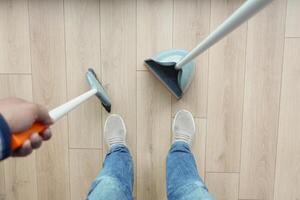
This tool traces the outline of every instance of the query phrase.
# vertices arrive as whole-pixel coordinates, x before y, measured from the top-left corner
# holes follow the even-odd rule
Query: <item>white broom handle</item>
[[[53,121],[56,121],[78,106],[97,93],[97,90],[95,89],[91,89],[83,94],[63,104],[58,107],[57,107],[49,112],[49,114]]]
[[[175,68],[180,70],[183,66],[191,61],[210,47],[228,34],[244,22],[248,20],[250,18],[269,3],[273,0],[248,0],[239,8],[218,27],[206,38],[197,46],[193,49],[181,60],[177,63]]]

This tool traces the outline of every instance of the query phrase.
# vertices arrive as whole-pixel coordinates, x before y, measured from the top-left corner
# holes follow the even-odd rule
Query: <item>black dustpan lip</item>
[[[156,78],[162,82],[173,95],[178,99],[180,99],[183,95],[183,93],[178,83],[178,75],[180,72],[180,70],[176,70],[175,67],[176,63],[174,62],[164,62],[164,63],[156,61],[153,59],[148,59],[144,61],[148,69],[154,74]]]

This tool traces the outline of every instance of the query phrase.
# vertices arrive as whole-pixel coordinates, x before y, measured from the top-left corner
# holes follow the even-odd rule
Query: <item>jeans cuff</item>
[[[174,151],[178,150],[191,152],[190,147],[186,142],[180,141],[176,141],[178,142],[173,143],[170,150],[171,152]]]
[[[129,150],[126,145],[122,144],[115,144],[117,145],[113,145],[109,150],[109,154],[110,153],[121,150],[125,150],[125,151],[129,152]]]

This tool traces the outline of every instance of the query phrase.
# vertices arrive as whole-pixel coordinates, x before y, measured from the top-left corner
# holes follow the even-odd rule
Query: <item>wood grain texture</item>
[[[0,55],[0,73],[31,73],[30,58],[29,32],[28,15],[28,5],[27,1],[13,0],[0,0],[0,44],[1,48]]]
[[[276,0],[244,25],[233,32],[197,59],[197,71],[191,86],[181,101],[176,101],[163,85],[144,67],[143,60],[161,51],[172,48],[184,48],[189,50],[199,42],[241,4],[243,0],[192,0],[186,1],[172,0],[0,0],[0,97],[17,96],[39,103],[51,109],[88,90],[84,74],[88,66],[94,68],[112,100],[112,112],[121,114],[127,126],[127,143],[134,157],[135,171],[135,199],[166,200],[165,160],[171,143],[171,125],[172,117],[179,109],[186,108],[194,114],[197,129],[192,148],[197,164],[199,173],[216,199],[266,200],[299,199],[300,176],[299,141],[299,84],[299,53],[300,49],[298,20],[300,11],[298,0]],[[32,155],[24,159],[9,159],[0,163],[0,200],[31,199],[59,200],[84,199],[90,185],[101,168],[101,162],[107,149],[102,137],[102,126],[108,114],[101,107],[97,99],[93,98],[52,126],[53,138]]]
[[[103,83],[106,88],[112,104],[112,113],[118,113],[123,117],[126,124],[127,134],[126,139],[135,163],[136,163],[136,137],[137,133],[136,129],[136,97],[137,99],[136,90],[136,1],[132,0],[128,1],[117,0],[111,1],[102,0],[101,3],[101,57],[102,77]],[[102,114],[104,123],[108,115],[107,111],[103,111]],[[106,153],[107,149],[102,152]]]
[[[299,25],[300,14],[299,9],[300,11],[300,1],[296,0],[287,0],[287,4],[286,23],[286,27],[285,36],[288,37],[300,37],[300,23]]]
[[[173,48],[180,49],[185,49],[189,51],[201,42],[209,33],[210,11],[210,1],[196,0],[188,1],[174,0],[174,17],[173,21],[174,25],[173,30]],[[195,60],[196,66],[196,71],[192,82],[189,88],[184,96],[178,101],[174,96],[172,99],[172,112],[174,116],[177,111],[184,108],[191,111],[195,117],[206,117],[207,103],[207,91],[208,69],[208,51],[201,55]]]
[[[70,183],[71,199],[74,200],[81,200],[86,198],[88,192],[91,185],[101,168],[102,155],[102,151],[100,150],[84,149],[70,149]]]
[[[206,183],[209,190],[217,200],[238,200],[238,194],[239,174],[237,173],[207,173],[206,176]]]
[[[273,192],[275,168],[275,161],[277,140],[280,88],[284,38],[285,12],[286,1],[275,1],[249,21],[248,26],[247,54],[246,59],[245,91],[244,102],[243,124],[242,143],[239,198],[244,199],[273,199]]]
[[[293,200],[300,199],[300,190],[299,192],[300,184],[300,145],[299,147],[300,139],[300,123],[299,125],[300,117],[300,60],[299,56],[300,42],[300,38],[295,39],[285,39],[285,48],[283,69],[281,94],[280,115],[279,121],[278,142],[277,150],[275,192],[274,200],[285,199],[289,199]]]
[[[145,59],[150,58],[161,51],[166,50],[172,48],[172,23],[173,1],[171,0],[138,0],[137,3],[137,50],[137,70],[147,70],[143,63]]]
[[[206,137],[207,133],[206,128],[206,123],[207,125],[206,119],[194,118],[196,127],[196,132],[193,140],[192,147],[192,151],[194,155],[199,173],[204,182],[205,178],[205,174],[206,168],[205,170],[206,151]]]
[[[164,92],[163,85],[159,83],[153,75],[146,71],[140,71],[137,75],[137,112],[137,150],[138,154],[137,159],[137,199],[151,200],[156,199],[162,200],[166,198],[166,179],[165,181],[166,173],[166,157],[169,147],[170,149],[171,129],[171,94]]]
[[[15,200],[28,199],[37,200],[37,191],[36,170],[35,159],[36,161],[35,152],[28,157],[24,158],[11,158],[4,161],[6,162],[1,162],[1,165],[3,165],[2,170],[4,167],[5,173],[3,177],[5,186],[0,190],[5,191],[5,195],[4,199],[9,200]],[[32,84],[31,75],[0,75],[0,98],[4,98],[10,96],[22,98],[32,102]]]
[[[0,165],[0,200],[4,200],[6,198],[5,183],[5,173],[4,162],[1,162]]]
[[[65,57],[64,23],[63,10],[63,0],[48,1],[30,0],[29,5],[30,24],[32,67],[32,71],[33,89],[34,101],[39,103],[49,108],[53,108],[66,102],[66,80]],[[58,200],[62,199],[67,200],[70,198],[69,167],[68,144],[68,136],[67,121],[65,117],[54,124],[56,125],[52,126],[53,135],[52,139],[41,148],[37,153],[36,159],[37,165],[38,199],[50,200]]]
[[[240,149],[242,125],[244,81],[245,59],[247,32],[247,24],[244,24],[210,49],[209,56],[209,62],[210,66],[209,73],[209,85],[208,108],[207,120],[208,125],[207,140],[207,171],[212,172],[239,172],[240,164]],[[244,1],[223,1],[213,0],[211,6],[211,29],[212,31],[237,9]]]
[[[37,182],[36,177],[37,171],[36,173],[35,158],[35,153],[34,153],[29,156],[25,158],[11,158],[5,161],[5,181],[6,195],[5,199],[10,200],[17,200],[28,199],[37,200]]]
[[[66,52],[68,100],[82,94],[90,89],[90,87],[86,80],[85,75],[88,68],[92,67],[101,79],[100,58],[100,4],[98,0],[88,0],[84,1],[78,0],[67,0],[64,2],[65,16]],[[96,97],[90,99],[68,115],[69,127],[69,135],[70,147],[75,148],[102,148],[101,125],[101,103]]]

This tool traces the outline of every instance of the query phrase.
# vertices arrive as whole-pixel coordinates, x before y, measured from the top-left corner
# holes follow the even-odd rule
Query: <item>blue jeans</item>
[[[167,157],[167,195],[169,200],[212,200],[214,199],[207,189],[204,183],[200,177],[198,173],[196,163],[194,157],[189,148],[188,144],[184,142],[175,142],[172,146]]]
[[[102,170],[93,183],[87,197],[88,200],[133,200],[132,192],[133,190],[133,161],[128,148],[123,145],[117,145],[112,148],[106,156]],[[167,158],[167,194],[169,200],[212,200],[214,199],[208,191],[203,182],[198,174],[196,164],[193,156],[188,145],[183,142],[177,142],[172,145]]]

